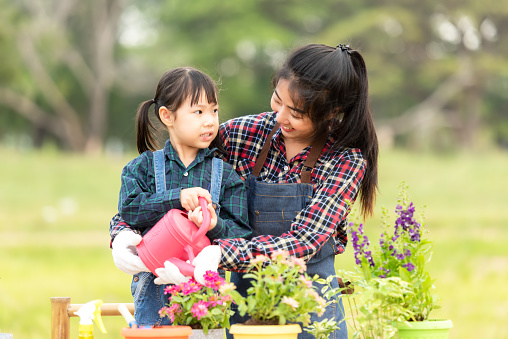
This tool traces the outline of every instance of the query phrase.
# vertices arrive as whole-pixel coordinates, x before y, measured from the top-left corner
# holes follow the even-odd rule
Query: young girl
[[[122,171],[118,218],[123,219],[135,232],[120,232],[116,240],[135,246],[141,239],[141,234],[145,234],[170,209],[183,209],[189,212],[189,219],[201,226],[202,216],[198,201],[198,197],[204,197],[208,202],[208,209],[211,215],[211,224],[207,235],[211,241],[222,238],[250,237],[251,231],[248,221],[245,188],[243,181],[229,165],[223,162],[223,168],[219,201],[213,201],[208,189],[211,185],[212,161],[217,149],[209,147],[218,135],[218,108],[216,86],[210,77],[193,68],[186,67],[172,69],[163,75],[158,84],[154,99],[146,101],[141,104],[137,113],[137,146],[140,156],[129,162]],[[158,310],[164,305],[164,286],[156,284],[156,277],[139,261],[134,263],[119,263],[125,265],[138,266],[131,285],[135,306],[135,318],[139,325],[152,325],[167,322],[167,318],[159,318]],[[163,152],[165,172],[165,189],[157,189],[154,165],[154,152],[157,147],[155,131],[149,115],[149,108],[154,105],[155,117],[162,123],[169,133]],[[194,265],[198,266],[198,258],[209,262],[211,257],[216,256],[215,270],[221,253],[197,255]],[[214,206],[220,211],[217,216]]]

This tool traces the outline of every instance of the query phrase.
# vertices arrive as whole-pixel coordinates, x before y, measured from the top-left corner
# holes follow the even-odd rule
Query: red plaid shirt
[[[262,235],[249,240],[243,239],[214,239],[214,244],[220,245],[222,249],[221,267],[230,270],[245,271],[251,259],[260,254],[269,255],[276,250],[284,250],[295,256],[308,260],[329,240],[336,244],[336,253],[342,253],[347,245],[346,218],[356,198],[365,171],[366,163],[359,149],[343,148],[332,150],[333,140],[329,138],[312,172],[311,178],[314,188],[314,195],[309,205],[298,214],[291,225],[291,231],[280,236]],[[280,130],[274,134],[272,140],[266,140],[276,121],[276,115],[272,112],[236,118],[221,125],[220,131],[229,155],[226,159],[242,178],[247,178],[252,171],[258,155],[265,141],[271,142],[267,159],[259,177],[262,181],[270,183],[299,183],[302,166],[308,155],[310,147],[305,148],[288,163],[285,153],[284,141],[281,136]]]

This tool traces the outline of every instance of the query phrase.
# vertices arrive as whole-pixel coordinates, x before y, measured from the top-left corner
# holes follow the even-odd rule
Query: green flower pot
[[[409,322],[410,326],[405,324],[398,324],[398,337],[401,339],[445,339],[449,338],[449,329],[453,327],[452,320],[426,320],[428,321],[414,322]]]

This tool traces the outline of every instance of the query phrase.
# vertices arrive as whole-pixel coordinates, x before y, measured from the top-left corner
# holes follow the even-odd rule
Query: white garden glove
[[[209,245],[202,250],[195,258],[193,261],[193,265],[195,266],[194,275],[195,280],[201,284],[204,285],[205,282],[203,277],[207,270],[213,271],[217,271],[220,262],[221,256],[221,247],[217,245]]]
[[[115,237],[112,243],[112,254],[115,265],[122,271],[130,275],[134,275],[140,272],[151,272],[145,265],[137,254],[136,247],[142,240],[142,236],[130,230],[123,230]]]
[[[181,273],[179,269],[176,265],[169,261],[165,261],[164,267],[155,269],[155,273],[159,276],[154,280],[154,283],[159,285],[168,284],[179,284],[187,282],[191,278],[185,276]]]

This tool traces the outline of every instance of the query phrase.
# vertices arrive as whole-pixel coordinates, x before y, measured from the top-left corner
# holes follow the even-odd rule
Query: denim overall
[[[277,236],[290,231],[292,222],[296,215],[309,204],[313,196],[313,186],[310,182],[310,173],[314,166],[326,141],[322,139],[313,144],[301,175],[301,183],[276,184],[260,181],[258,177],[266,159],[271,138],[278,128],[278,123],[272,131],[261,151],[252,174],[246,180],[248,200],[249,221],[255,236],[264,235],[272,235]],[[336,274],[334,265],[335,247],[333,239],[329,239],[321,248],[307,263],[307,273],[310,277],[317,274],[323,279]],[[311,322],[327,318],[336,320],[341,329],[330,334],[329,338],[336,338],[347,339],[347,330],[345,321],[341,322],[344,317],[344,309],[340,297],[336,302],[329,305],[324,314],[319,318],[316,313],[311,313]],[[238,292],[246,297],[246,291],[251,285],[249,279],[243,279],[243,273],[231,272],[231,280],[237,287]],[[235,315],[231,316],[230,323],[232,324],[245,322],[249,318],[247,315],[242,318],[235,308]],[[298,339],[307,338],[313,338],[313,336],[305,332],[302,327],[302,333],[298,334]],[[321,295],[322,284],[313,283],[317,288],[317,292]],[[332,287],[338,288],[337,280],[333,279]],[[227,330],[227,339],[233,339],[232,335]]]
[[[134,316],[138,325],[142,326],[147,325],[171,325],[171,321],[168,317],[160,318],[158,311],[168,302],[168,296],[164,295],[164,290],[167,285],[158,285],[154,283],[155,275],[150,272],[141,272],[133,276],[131,287],[131,292],[133,297],[135,308],[135,312]],[[222,171],[223,161],[217,158],[213,158],[212,167],[212,175],[210,189],[213,204],[219,207],[219,199],[222,176]],[[154,167],[156,186],[156,191],[159,192],[166,189],[165,167],[163,150],[154,151]],[[219,213],[218,208],[215,213]]]

